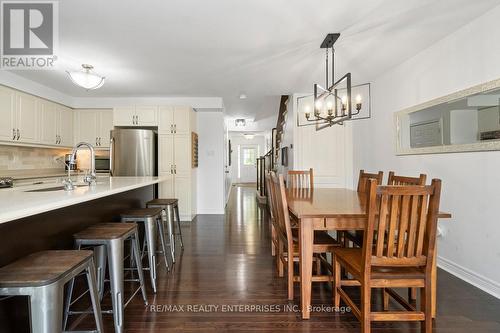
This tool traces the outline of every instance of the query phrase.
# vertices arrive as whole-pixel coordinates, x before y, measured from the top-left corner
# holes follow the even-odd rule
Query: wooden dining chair
[[[383,171],[379,171],[378,173],[367,173],[362,169],[359,174],[357,189],[357,192],[365,194],[368,188],[368,183],[370,179],[375,179],[378,184],[382,184],[383,178]],[[344,247],[349,247],[349,242],[358,247],[362,247],[363,235],[363,231],[346,231],[339,234],[343,240]]]
[[[418,185],[422,186],[425,185],[427,176],[424,174],[422,174],[418,177],[401,176],[395,175],[395,171],[390,171],[389,173],[387,185]],[[417,296],[417,288],[409,288],[409,296],[411,300],[416,300]],[[385,305],[388,301],[387,293],[384,293],[384,303]]]
[[[271,231],[271,246],[272,256],[276,256],[276,253],[278,245],[278,241],[276,227],[277,222],[276,219],[276,210],[275,212],[276,206],[274,196],[274,188],[269,171],[265,174],[265,179],[267,191],[267,198],[269,207],[271,224],[270,223]]]
[[[278,233],[278,240],[279,244],[277,253],[279,266],[278,270],[282,276],[284,270],[284,266],[286,265],[288,288],[288,300],[294,300],[294,282],[300,282],[300,277],[294,274],[294,263],[299,261],[299,252],[298,229],[293,229],[291,225],[286,194],[286,190],[283,177],[282,175],[277,176],[273,171],[270,176],[274,186],[274,193],[276,201],[278,225],[277,229]],[[312,282],[333,282],[332,266],[328,262],[324,253],[333,253],[334,249],[339,247],[340,243],[324,232],[315,232],[314,236],[313,253],[316,270],[316,274],[312,276]],[[326,266],[329,274],[322,275],[321,269],[322,265]]]
[[[440,201],[441,181],[435,178],[430,186],[377,186],[377,180],[370,180],[368,184],[367,221],[362,248],[341,248],[334,250],[334,268],[335,274],[334,303],[337,308],[342,300],[351,308],[353,313],[361,322],[361,333],[370,333],[372,321],[420,321],[423,332],[432,333],[432,310],[431,289],[432,271],[436,241],[437,220]],[[382,288],[407,311],[370,311],[372,288]],[[421,288],[421,302],[420,309],[389,288]],[[342,287],[345,286],[361,286],[361,306],[357,306]],[[354,279],[347,280],[341,279],[340,268],[346,269]],[[384,310],[388,308],[384,305]]]
[[[287,180],[287,188],[306,188],[313,189],[314,187],[313,169],[311,168],[308,170],[289,170]]]
[[[395,175],[395,171],[390,171],[389,173],[387,186],[388,185],[425,185],[427,176],[421,173],[419,177],[415,177],[401,176]]]

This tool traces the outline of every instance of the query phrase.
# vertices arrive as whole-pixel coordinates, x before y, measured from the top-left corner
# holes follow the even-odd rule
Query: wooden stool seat
[[[34,253],[30,255],[1,268],[0,269],[0,288],[17,287],[29,286],[34,287],[47,285],[55,282],[55,281],[64,279],[64,276],[69,274],[83,263],[89,260],[93,255],[92,251],[57,250],[59,251],[45,251]]]
[[[92,240],[99,239],[113,239],[126,238],[130,234],[134,232],[137,227],[136,223],[102,223],[93,225],[73,235],[75,239],[84,240],[88,239]]]
[[[162,210],[163,209],[159,207],[155,207],[153,208],[145,208],[129,210],[124,212],[125,213],[120,214],[121,218],[142,218],[155,217],[161,215]]]
[[[146,204],[148,207],[153,206],[164,206],[173,205],[178,203],[178,199],[173,198],[169,199],[157,198],[159,199],[154,199],[147,202]]]

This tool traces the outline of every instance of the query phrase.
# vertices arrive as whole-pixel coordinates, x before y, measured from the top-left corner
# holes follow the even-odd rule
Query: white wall
[[[392,170],[405,175],[417,175],[422,171],[430,177],[443,179],[441,210],[451,212],[454,218],[440,221],[440,225],[447,232],[438,242],[439,266],[500,297],[500,223],[499,218],[500,186],[500,152],[485,152],[406,156],[394,156],[393,113],[407,107],[491,80],[500,78],[500,30],[497,25],[500,20],[500,7],[497,7],[474,21],[373,81],[372,88],[372,120],[354,122],[354,167],[356,171],[362,168],[369,171]]]
[[[199,158],[199,166],[197,172],[197,204],[198,214],[224,214],[224,208],[225,204],[224,199],[224,121],[222,112],[197,112],[198,122]]]

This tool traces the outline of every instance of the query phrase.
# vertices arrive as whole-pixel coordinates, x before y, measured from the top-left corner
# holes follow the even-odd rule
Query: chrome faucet
[[[91,163],[89,173],[85,175],[83,180],[86,184],[90,185],[95,184],[96,180],[95,159],[95,152],[94,148],[91,144],[84,142],[80,142],[74,147],[70,157],[69,164],[72,165],[76,164],[76,156],[78,151],[82,146],[87,147],[90,151],[91,155],[90,162]]]

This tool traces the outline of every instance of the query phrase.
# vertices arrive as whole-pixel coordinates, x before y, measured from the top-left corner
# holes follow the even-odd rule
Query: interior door
[[[258,145],[239,145],[238,154],[239,155],[238,162],[238,171],[239,175],[238,177],[240,183],[256,183],[256,171],[257,173],[256,165],[256,161],[258,154]]]
[[[16,135],[15,130],[16,127],[15,122],[15,91],[2,86],[0,86],[0,140],[13,141]]]
[[[17,126],[20,132],[19,141],[22,142],[27,142],[34,143],[38,142],[38,129],[39,125],[38,120],[37,103],[37,99],[33,96],[27,94],[19,93],[17,103]],[[55,144],[55,135],[52,143]]]

